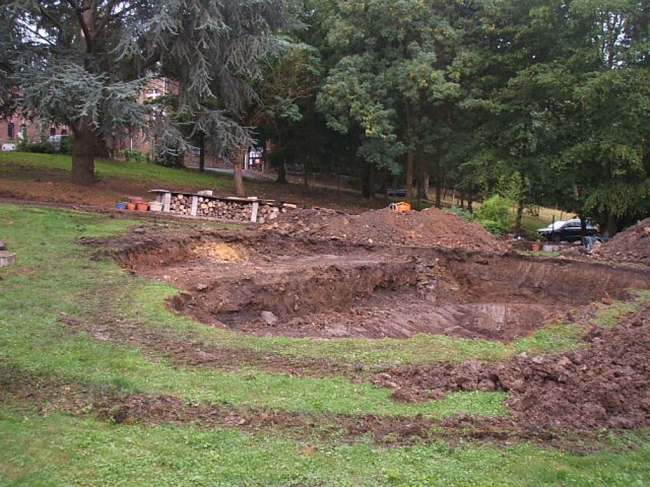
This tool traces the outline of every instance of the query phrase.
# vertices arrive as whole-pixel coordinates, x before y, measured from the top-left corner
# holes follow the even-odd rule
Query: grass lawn
[[[79,237],[103,237],[121,233],[140,221],[68,209],[0,203],[0,237],[17,256],[17,264],[0,269],[0,486],[418,486],[617,486],[650,485],[650,438],[646,432],[617,436],[603,430],[598,444],[586,442],[580,454],[524,442],[481,443],[445,438],[390,444],[379,444],[368,434],[353,439],[337,433],[337,416],[361,420],[389,418],[405,421],[434,420],[460,413],[476,416],[501,416],[507,414],[502,393],[452,393],[443,400],[409,404],[392,400],[387,389],[334,374],[314,378],[258,369],[249,365],[224,369],[178,364],[133,343],[102,339],[101,335],[75,329],[70,323],[82,323],[86,330],[110,321],[130,324],[153,333],[166,332],[170,337],[189,338],[213,347],[312,359],[326,358],[379,366],[437,361],[459,361],[474,358],[500,362],[517,353],[551,353],[578,347],[581,328],[559,322],[511,344],[423,335],[411,340],[312,340],[275,337],[259,338],[204,326],[167,310],[165,299],[177,292],[170,284],[146,281],[120,269],[110,258],[93,258],[93,248],[79,244]],[[236,423],[205,427],[199,422],[151,421],[122,422],[96,414],[90,399],[101,393],[122,397],[145,396],[172,396],[188,408],[215,406],[235,413],[245,410],[307,415],[312,423],[302,429],[279,424],[272,428],[247,429]],[[162,171],[143,174],[153,184],[190,185],[195,174]],[[602,322],[609,325],[635,305],[628,303],[602,311]],[[8,163],[0,163],[0,174],[16,182],[22,172]],[[64,162],[56,156],[48,174],[66,170]],[[70,390],[79,394],[70,396],[67,410],[59,400]],[[111,165],[106,174],[115,175],[118,166]],[[30,165],[28,155],[17,164]]]

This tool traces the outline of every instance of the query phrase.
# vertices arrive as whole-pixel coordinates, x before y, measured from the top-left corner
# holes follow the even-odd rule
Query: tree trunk
[[[205,173],[205,138],[202,134],[199,139],[199,172],[203,173],[204,171]]]
[[[303,183],[306,188],[309,188],[309,166],[306,161],[303,166]]]
[[[405,198],[407,203],[412,204],[413,200],[413,187],[412,183],[414,178],[414,152],[410,149],[407,154],[406,175],[406,196]]]
[[[243,180],[243,172],[244,154],[244,150],[240,149],[236,149],[233,161],[234,175],[234,184],[235,196],[244,198],[246,196],[245,191]]]
[[[418,183],[418,199],[428,200],[428,196],[430,177],[426,169],[426,165],[422,153],[418,159],[419,163],[418,174],[419,172]]]
[[[522,227],[522,223],[524,207],[524,199],[522,198],[521,197],[517,203],[515,226],[514,230],[516,235],[520,235],[521,233]]]
[[[284,163],[284,159],[280,158],[277,164],[278,174],[276,182],[277,183],[283,184],[287,183],[286,170],[286,168]]]
[[[87,118],[83,118],[79,126],[74,131],[74,142],[72,158],[72,182],[77,185],[85,186],[89,186],[93,185],[95,181],[94,168],[94,155],[96,144],[96,138],[89,121]]]
[[[373,191],[372,190],[372,164],[367,162],[363,161],[364,167],[363,172],[361,176],[362,177],[361,184],[362,196],[367,199],[371,199]]]
[[[609,208],[605,208],[605,226],[602,230],[603,236],[610,238],[614,236],[617,232],[617,228],[615,216]]]

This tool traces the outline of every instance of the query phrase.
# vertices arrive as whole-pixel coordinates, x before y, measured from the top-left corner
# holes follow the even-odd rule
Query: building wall
[[[19,114],[17,114],[6,120],[0,120],[0,143],[12,143],[16,144],[20,142],[22,138],[26,137],[29,141],[38,141],[51,135],[69,134],[68,126],[62,125],[54,125],[37,121],[32,121],[23,117]]]

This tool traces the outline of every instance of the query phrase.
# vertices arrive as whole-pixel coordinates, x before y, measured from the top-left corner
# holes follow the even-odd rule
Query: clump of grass
[[[565,352],[577,348],[587,346],[581,339],[582,335],[586,332],[584,326],[571,323],[560,323],[550,323],[543,328],[534,332],[531,336],[518,339],[511,344],[512,349],[517,353],[524,352],[534,354],[552,354]]]
[[[633,300],[631,301],[615,301],[610,304],[598,303],[595,315],[592,319],[592,323],[600,326],[609,327],[615,326],[622,318],[637,311],[641,303],[645,303],[650,302],[650,290],[632,290],[630,294]]]

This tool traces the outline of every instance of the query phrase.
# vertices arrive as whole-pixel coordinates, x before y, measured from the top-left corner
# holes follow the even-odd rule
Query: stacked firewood
[[[287,211],[286,208],[280,208],[276,206],[272,206],[267,204],[264,204],[259,207],[257,218],[257,223],[263,223],[271,221],[276,219]]]
[[[196,212],[194,216],[205,218],[213,218],[237,221],[251,221],[254,202],[218,199],[210,196],[196,196],[180,194],[171,194],[170,212],[183,215],[192,215],[193,198],[196,198]],[[255,202],[257,209],[256,221],[262,223],[274,220],[287,211],[285,207],[280,208],[267,203]]]
[[[216,218],[229,220],[242,221],[251,221],[252,205],[247,203],[232,202],[203,197],[198,197],[198,203],[196,215],[198,217]]]
[[[191,211],[192,201],[192,197],[186,195],[180,194],[176,194],[171,196],[170,210],[172,213],[176,213],[189,215]]]

